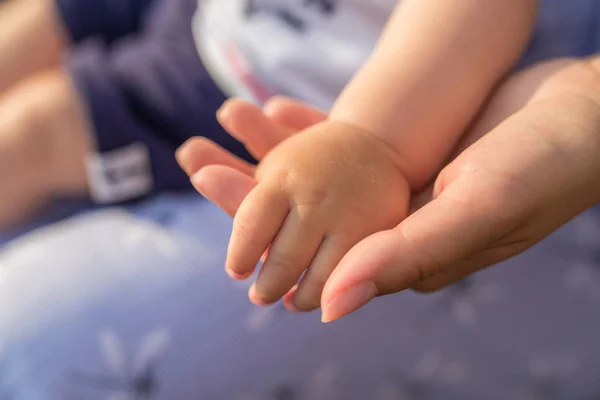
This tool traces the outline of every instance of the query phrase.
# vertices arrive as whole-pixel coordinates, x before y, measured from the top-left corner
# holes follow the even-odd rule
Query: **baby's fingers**
[[[256,283],[251,290],[250,297],[256,304],[269,304],[278,300],[288,292],[298,281],[303,273],[309,265],[322,240],[324,231],[321,227],[321,220],[311,215],[302,215],[296,207],[289,212],[284,224],[270,247],[267,258],[263,266]]]
[[[193,137],[184,143],[177,151],[176,158],[180,166],[186,173],[190,177],[204,167],[211,165],[222,165],[231,167],[253,177],[254,172],[254,166],[231,153],[212,141],[204,137]]]
[[[356,242],[345,237],[337,236],[325,236],[318,250],[295,293],[288,304],[295,311],[301,311],[305,312],[314,310],[320,307],[321,296],[326,282],[333,271],[342,259],[345,254],[349,251]]]
[[[241,204],[234,218],[233,229],[227,255],[226,269],[229,275],[237,279],[248,278],[253,272],[262,255],[276,236],[289,211],[289,200],[287,194],[277,186],[264,181],[251,191]]]
[[[233,168],[221,165],[210,165],[202,169],[192,176],[191,181],[195,188],[209,200],[216,204],[228,214],[233,217],[244,199],[256,185],[256,181],[251,177]]]
[[[219,111],[218,115],[218,119],[222,126],[235,138],[244,144],[248,151],[258,160],[262,159],[268,152],[282,141],[291,136],[291,133],[286,129],[269,120],[260,108],[250,103],[235,99],[226,102]]]
[[[297,133],[314,125],[322,122],[326,120],[328,115],[324,112],[307,104],[290,98],[277,96],[268,100],[263,108],[265,115],[274,122],[281,126],[287,127],[293,133]]]

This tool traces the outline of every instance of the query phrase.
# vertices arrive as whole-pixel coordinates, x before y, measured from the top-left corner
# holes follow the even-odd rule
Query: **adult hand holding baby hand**
[[[424,192],[414,196],[413,213],[395,227],[375,233],[356,245],[344,256],[327,281],[321,300],[324,321],[333,320],[356,310],[376,296],[413,288],[423,291],[437,290],[481,269],[511,257],[532,246],[570,219],[600,200],[600,190],[596,178],[600,172],[600,139],[597,133],[600,129],[600,81],[596,60],[560,60],[539,65],[513,76],[496,93],[457,149],[456,156],[440,173],[434,185]],[[202,169],[193,180],[201,192],[233,214],[249,189],[255,185],[250,165],[240,168],[239,160],[207,142],[190,141],[178,154],[182,165],[192,175]],[[277,100],[267,107],[265,116],[259,109],[233,102],[226,106],[224,125],[246,144],[264,142],[268,137],[273,144],[325,116],[305,106],[285,100]],[[240,124],[252,114],[255,124]],[[236,186],[245,188],[232,197],[230,193]]]
[[[322,290],[330,274],[347,252],[360,241],[373,233],[394,227],[406,217],[408,209],[409,187],[395,162],[393,152],[378,139],[349,125],[327,121],[315,125],[277,145],[260,163],[256,175],[258,182],[242,202],[236,214],[227,260],[227,270],[232,277],[246,278],[251,275],[262,254],[269,248],[268,255],[257,279],[250,292],[251,299],[257,304],[271,304],[289,292],[300,281],[299,285],[288,297],[288,305],[293,309],[307,311],[319,308]]]
[[[255,157],[263,160],[257,170],[203,138],[196,138],[187,143],[177,155],[198,189],[226,210],[235,219],[227,266],[229,274],[238,278],[245,278],[252,274],[260,256],[270,243],[268,256],[250,296],[256,304],[270,304],[288,292],[285,305],[294,310],[308,311],[319,307],[323,288],[329,276],[344,255],[358,242],[373,233],[394,227],[407,216],[410,194],[409,187],[400,170],[394,152],[379,139],[350,125],[325,120],[326,115],[302,104],[284,99],[274,99],[266,109],[269,119],[255,106],[236,100],[228,102],[219,114],[221,122],[233,135],[246,144]],[[363,288],[362,297],[376,295],[376,287]],[[300,285],[293,287],[304,272]],[[291,136],[299,131],[303,134]]]

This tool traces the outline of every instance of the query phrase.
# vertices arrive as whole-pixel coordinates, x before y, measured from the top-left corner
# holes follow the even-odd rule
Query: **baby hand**
[[[242,279],[251,276],[262,254],[268,249],[268,256],[250,293],[251,300],[260,306],[274,303],[287,293],[287,306],[302,312],[319,308],[322,290],[329,276],[342,258],[355,244],[373,233],[395,227],[406,217],[410,195],[409,187],[402,171],[398,168],[397,157],[389,147],[369,133],[345,124],[329,121],[315,125],[307,130],[284,141],[266,156],[257,169],[258,185],[248,194],[236,214],[226,264],[227,271],[233,278]]]

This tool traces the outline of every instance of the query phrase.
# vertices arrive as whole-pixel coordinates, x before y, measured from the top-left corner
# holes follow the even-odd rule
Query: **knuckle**
[[[265,268],[270,269],[270,273],[283,279],[295,277],[299,273],[297,264],[293,256],[287,252],[274,251],[270,251],[266,261]]]
[[[329,200],[331,196],[331,191],[329,187],[316,180],[307,179],[305,172],[288,169],[276,171],[273,177],[280,189],[291,196],[295,204],[299,206],[307,206],[309,207],[321,205]]]
[[[404,230],[399,229],[395,231],[398,235],[398,240],[405,245],[407,253],[407,259],[413,260],[408,264],[410,279],[410,281],[413,282],[411,286],[420,285],[439,273],[442,269],[445,263],[437,257],[430,250],[411,238]],[[387,288],[383,288],[382,292],[386,293],[388,292]]]
[[[328,202],[330,195],[327,189],[318,187],[306,187],[300,192],[296,199],[296,203],[301,206],[308,207],[313,207],[320,206]]]

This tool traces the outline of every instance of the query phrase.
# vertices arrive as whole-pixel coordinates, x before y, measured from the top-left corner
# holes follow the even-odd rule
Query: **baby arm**
[[[342,93],[330,114],[331,120],[347,123],[372,134],[387,143],[399,156],[400,165],[413,190],[428,182],[441,165],[494,87],[520,57],[533,28],[537,9],[537,0],[405,0],[400,2],[372,55]]]
[[[233,277],[244,278],[250,275],[262,253],[268,248],[268,257],[249,295],[256,304],[270,304],[286,294],[289,307],[305,311],[317,308],[325,282],[344,254],[364,238],[376,232],[392,228],[406,218],[410,192],[424,186],[438,170],[495,85],[520,55],[533,25],[535,0],[492,1],[483,3],[478,0],[442,1],[405,0],[396,10],[373,54],[338,99],[328,120],[285,141],[266,156],[257,171],[258,184],[247,197],[236,214],[226,268]]]

